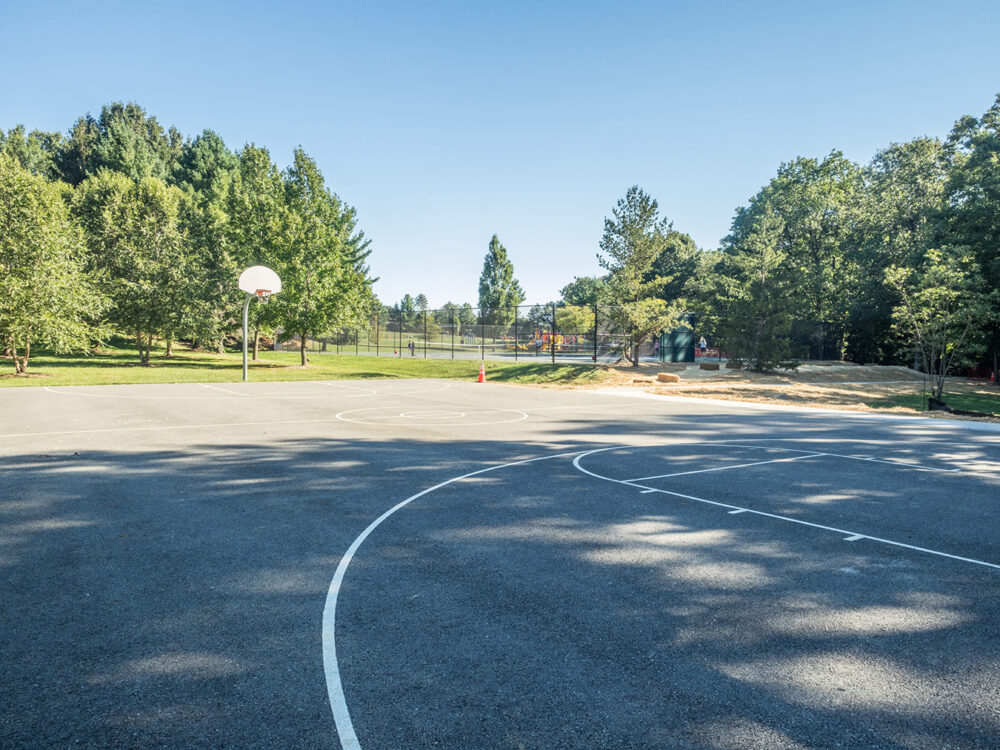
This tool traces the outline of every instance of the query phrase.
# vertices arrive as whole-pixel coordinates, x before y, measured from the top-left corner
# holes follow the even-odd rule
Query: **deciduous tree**
[[[76,190],[74,212],[84,229],[90,267],[111,304],[109,312],[110,321],[118,330],[131,332],[135,336],[141,363],[149,366],[153,338],[160,335],[170,340],[181,328],[187,302],[186,257],[178,224],[178,213],[181,196],[180,191],[153,177],[146,177],[137,182],[122,174],[104,170],[87,180]]]
[[[44,346],[58,353],[85,347],[89,343],[102,308],[101,300],[84,269],[84,247],[79,229],[72,222],[62,193],[65,186],[32,174],[12,157],[0,153],[0,312],[0,343],[11,354],[17,374],[27,374],[32,346]]]
[[[993,320],[997,294],[995,290],[989,292],[973,254],[966,249],[946,246],[939,249],[929,249],[919,267],[893,266],[886,271],[887,282],[898,292],[900,303],[895,311],[896,324],[912,335],[917,343],[925,371],[931,379],[933,397],[941,400],[948,374],[958,366],[974,363],[984,347],[982,332]]]

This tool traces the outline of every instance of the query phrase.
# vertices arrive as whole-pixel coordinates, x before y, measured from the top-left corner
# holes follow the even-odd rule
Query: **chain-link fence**
[[[306,348],[311,353],[401,357],[576,363],[613,363],[631,355],[631,333],[618,308],[606,306],[576,306],[547,304],[483,310],[466,305],[440,309],[405,311],[387,307],[372,315],[366,326],[307,339]],[[689,315],[674,329],[645,339],[637,349],[640,362],[725,362],[729,357],[726,346],[710,329],[699,330],[695,316]],[[801,324],[791,334],[793,357],[800,359],[839,358],[842,335],[824,324]],[[278,335],[276,349],[299,350],[299,337]]]

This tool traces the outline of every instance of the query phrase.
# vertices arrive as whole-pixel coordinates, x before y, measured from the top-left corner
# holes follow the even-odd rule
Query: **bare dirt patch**
[[[606,376],[596,387],[636,387],[652,394],[776,404],[873,412],[917,413],[938,418],[955,418],[943,412],[921,412],[906,407],[874,408],[866,404],[896,396],[922,394],[925,390],[925,380],[922,374],[901,366],[861,366],[845,362],[819,362],[801,365],[796,371],[762,374],[733,369],[705,370],[697,364],[651,364],[638,367],[608,368]],[[947,388],[949,393],[996,395],[995,385],[981,381],[950,379]],[[679,381],[674,383],[657,382],[651,387],[647,381],[657,377],[659,373],[670,373],[679,376]],[[996,418],[982,418],[988,421],[1000,421]]]

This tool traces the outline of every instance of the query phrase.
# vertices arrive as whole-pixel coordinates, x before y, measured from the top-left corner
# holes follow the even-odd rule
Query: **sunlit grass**
[[[147,367],[140,364],[134,348],[120,341],[119,346],[89,354],[55,355],[42,352],[31,357],[28,377],[15,377],[11,361],[0,358],[0,386],[86,385],[203,382],[239,382],[242,378],[242,353],[216,353],[190,350],[176,345],[173,356],[165,358],[163,348],[154,349],[151,365]],[[479,361],[440,359],[404,356],[360,356],[310,353],[308,367],[301,368],[299,352],[261,352],[259,360],[249,364],[251,382],[339,379],[402,378],[435,378],[475,380],[478,373]],[[605,370],[590,365],[486,362],[487,379],[500,382],[556,384],[567,383],[596,383],[605,377]]]
[[[994,395],[975,393],[945,393],[942,399],[946,405],[955,410],[977,412],[1000,415],[1000,394]],[[902,407],[922,411],[927,410],[927,399],[926,394],[901,394],[866,402],[871,408],[883,408]]]

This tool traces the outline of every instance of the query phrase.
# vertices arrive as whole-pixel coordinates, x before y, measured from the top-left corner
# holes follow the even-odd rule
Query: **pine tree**
[[[494,233],[487,251],[479,284],[479,305],[481,319],[484,324],[505,326],[513,322],[516,307],[524,301],[525,295],[519,283],[514,276],[514,268],[507,255],[507,251]]]

